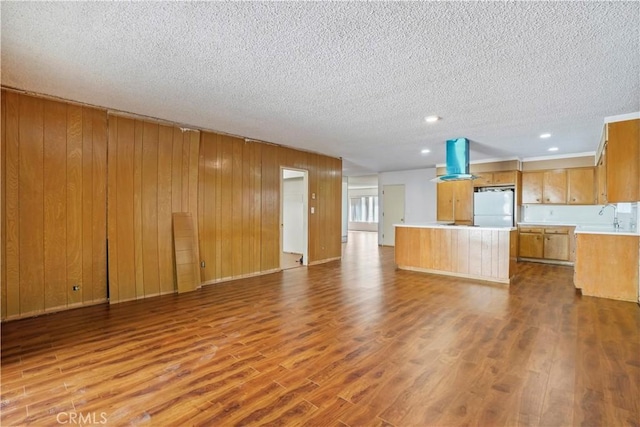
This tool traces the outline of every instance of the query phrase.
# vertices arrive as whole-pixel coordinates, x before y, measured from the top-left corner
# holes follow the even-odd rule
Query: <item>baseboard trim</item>
[[[320,260],[313,261],[308,264],[309,265],[314,266],[312,265],[317,265],[327,263],[332,261],[341,260],[341,257],[334,257],[332,258],[331,258]]]

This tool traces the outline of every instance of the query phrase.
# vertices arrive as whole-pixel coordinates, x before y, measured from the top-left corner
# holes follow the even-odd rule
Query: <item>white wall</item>
[[[283,252],[297,253],[304,254],[304,249],[304,178],[288,178],[283,180]]]
[[[436,168],[421,169],[392,172],[383,172],[378,175],[378,181],[379,185],[378,189],[380,206],[384,205],[382,192],[384,185],[393,185],[404,184],[405,188],[405,223],[410,224],[432,222],[436,222],[436,184],[430,181],[436,177]],[[382,218],[378,228],[378,238],[379,244],[382,244]]]

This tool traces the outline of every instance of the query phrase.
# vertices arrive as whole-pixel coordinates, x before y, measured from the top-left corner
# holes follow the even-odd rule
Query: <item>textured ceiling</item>
[[[604,117],[640,111],[640,4],[636,2],[377,2],[165,2],[46,2],[1,2],[1,35],[2,85],[252,138],[343,157],[347,174],[428,167],[444,161],[444,140],[460,136],[471,139],[471,160],[546,156],[551,145],[561,148],[557,154],[594,152],[600,140]],[[434,113],[443,119],[429,126],[423,117]],[[538,139],[543,131],[553,134],[549,140]],[[430,155],[420,155],[422,148],[431,148]]]

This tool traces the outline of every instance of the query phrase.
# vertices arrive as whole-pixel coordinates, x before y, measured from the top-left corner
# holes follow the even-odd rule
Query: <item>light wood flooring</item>
[[[575,295],[571,268],[529,263],[519,264],[519,279],[510,287],[394,269],[392,248],[378,247],[375,233],[351,233],[341,261],[209,286],[191,294],[171,295],[109,306],[101,305],[2,324],[1,425],[58,425],[74,414],[111,425],[190,426],[266,425],[353,426],[454,426],[463,425],[502,426],[638,425],[640,418],[640,309],[636,304]]]

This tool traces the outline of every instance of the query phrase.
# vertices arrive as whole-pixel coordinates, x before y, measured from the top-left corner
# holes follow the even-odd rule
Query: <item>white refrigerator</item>
[[[498,189],[500,190],[483,191],[474,193],[474,225],[478,226],[493,227],[514,227],[514,191],[511,189]]]

